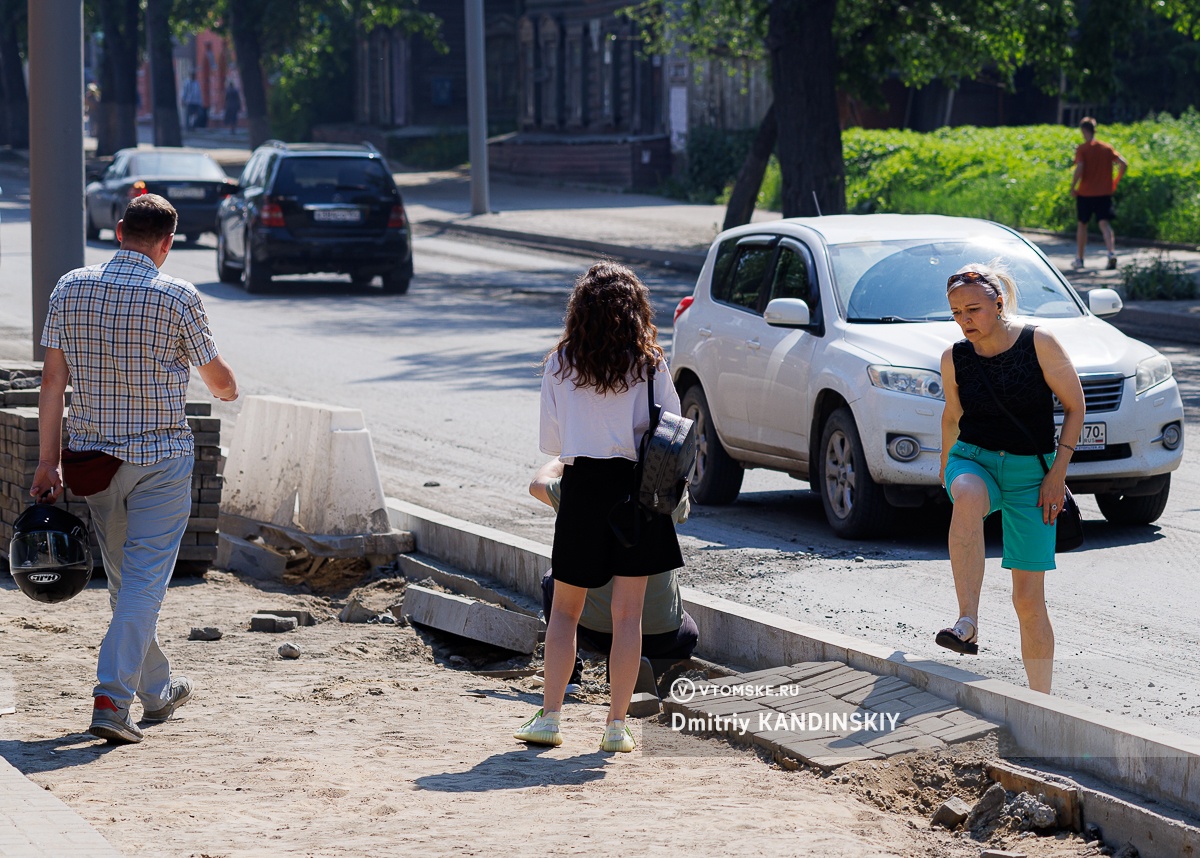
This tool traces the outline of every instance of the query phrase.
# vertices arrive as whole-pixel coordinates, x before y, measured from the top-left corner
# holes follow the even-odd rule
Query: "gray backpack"
[[[694,421],[664,410],[655,403],[654,364],[649,367],[647,396],[650,413],[650,426],[642,440],[638,468],[640,475],[638,498],[641,507],[649,513],[670,515],[679,505],[688,489],[696,462],[697,442]]]

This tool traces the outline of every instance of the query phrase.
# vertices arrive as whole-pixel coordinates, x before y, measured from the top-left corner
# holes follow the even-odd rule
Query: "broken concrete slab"
[[[347,603],[340,612],[338,616],[339,621],[345,623],[367,623],[378,619],[378,613],[365,607],[357,597],[353,597]]]
[[[271,614],[256,614],[251,617],[250,626],[251,631],[274,633],[286,632],[295,630],[298,624],[294,617],[284,617]]]
[[[953,796],[939,807],[932,816],[930,826],[940,826],[953,830],[966,820],[971,811],[971,805],[958,796]]]
[[[296,619],[298,626],[309,626],[317,624],[315,620],[310,612],[306,610],[297,610],[289,609],[269,608],[256,611],[256,613],[263,614],[268,614],[283,617],[292,617]]]
[[[258,580],[277,582],[281,582],[286,570],[287,558],[266,546],[254,543],[240,537],[223,532],[219,534],[217,557],[214,563],[217,568],[237,572]]]
[[[402,617],[416,623],[518,652],[531,653],[536,649],[539,633],[545,625],[536,618],[465,597],[440,592],[416,585],[408,585],[401,608]]]
[[[516,591],[501,587],[483,577],[465,573],[441,563],[430,557],[419,554],[405,554],[396,558],[399,571],[408,580],[419,583],[431,579],[435,584],[457,594],[500,605],[507,609],[537,617],[540,606],[532,600]]]
[[[218,628],[214,627],[192,627],[187,640],[192,641],[213,641],[220,640],[223,635],[222,631]]]

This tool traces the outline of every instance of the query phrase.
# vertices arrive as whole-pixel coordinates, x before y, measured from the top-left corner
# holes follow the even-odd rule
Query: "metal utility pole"
[[[472,215],[490,213],[487,141],[487,105],[485,71],[486,66],[485,55],[483,0],[465,0],[465,10],[469,129],[469,155],[471,166]]]
[[[53,287],[64,273],[84,265],[84,247],[83,62],[83,0],[28,0],[30,139],[30,219],[31,223],[33,359],[42,360],[45,349],[39,343]]]

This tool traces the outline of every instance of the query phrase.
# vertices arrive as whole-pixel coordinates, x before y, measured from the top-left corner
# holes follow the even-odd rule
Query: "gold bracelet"
[[[1074,452],[1076,448],[1074,446],[1068,445],[1060,441],[1057,445],[1061,447],[1066,447]]]

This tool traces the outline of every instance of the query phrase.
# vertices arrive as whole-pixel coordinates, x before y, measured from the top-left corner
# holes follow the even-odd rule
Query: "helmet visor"
[[[71,534],[55,531],[39,531],[19,534],[13,537],[11,544],[10,567],[16,569],[55,568],[86,563],[88,559],[88,549],[86,543]]]

